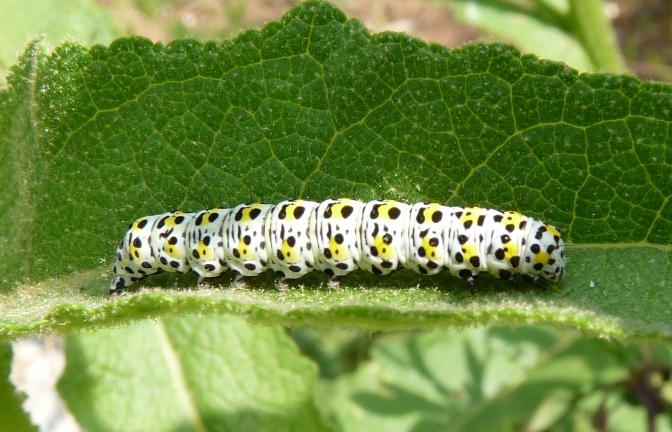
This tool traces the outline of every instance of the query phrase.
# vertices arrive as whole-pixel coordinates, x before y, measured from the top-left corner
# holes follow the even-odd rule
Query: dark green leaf
[[[0,209],[0,268],[5,294],[0,297],[0,335],[11,336],[57,329],[64,331],[175,312],[228,311],[267,322],[363,325],[375,329],[429,327],[493,322],[547,322],[614,337],[669,337],[672,224],[672,155],[671,150],[672,88],[666,84],[642,82],[633,77],[578,73],[564,65],[527,56],[503,44],[475,44],[452,50],[395,33],[372,34],[328,3],[304,2],[292,9],[279,21],[221,43],[182,40],[163,46],[138,37],[119,39],[107,47],[67,43],[48,53],[43,42],[32,43],[9,78],[10,87],[0,93]],[[543,293],[525,285],[522,292],[484,275],[473,299],[460,280],[445,275],[425,279],[405,271],[383,279],[358,272],[348,277],[340,293],[318,291],[325,278],[314,274],[296,283],[289,293],[274,293],[271,274],[256,279],[250,291],[214,291],[196,294],[166,290],[109,304],[105,298],[114,248],[130,222],[143,215],[178,209],[189,211],[262,199],[269,202],[297,196],[317,200],[340,195],[366,200],[383,197],[413,202],[426,200],[517,210],[559,226],[569,244],[568,276],[562,284]],[[167,275],[150,278],[143,287],[159,286],[194,287],[195,278]]]

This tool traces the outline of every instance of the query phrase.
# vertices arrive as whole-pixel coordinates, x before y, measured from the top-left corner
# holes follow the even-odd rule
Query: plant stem
[[[569,0],[571,7],[570,14],[576,28],[576,34],[580,39],[596,70],[614,73],[628,73],[629,71],[620,50],[612,27],[604,13],[604,2],[600,0]]]

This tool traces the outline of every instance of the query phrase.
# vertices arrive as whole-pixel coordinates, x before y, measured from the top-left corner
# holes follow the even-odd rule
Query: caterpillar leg
[[[535,275],[524,274],[520,277],[525,281],[533,284],[538,288],[545,290],[547,287],[544,285],[539,277]]]
[[[342,276],[338,275],[332,275],[327,283],[327,287],[330,289],[340,289],[340,281],[341,283]]]
[[[470,293],[475,296],[475,285],[479,275],[478,273],[473,273],[471,270],[467,269],[463,269],[459,271],[459,276],[464,279],[465,279],[469,287]]]
[[[196,288],[197,290],[202,289],[211,289],[211,282],[216,278],[212,277],[205,277],[199,276],[199,277]]]
[[[289,288],[288,278],[284,277],[281,277],[275,281],[275,288],[279,291],[287,291]]]
[[[131,283],[127,283],[126,278],[122,276],[114,278],[111,283],[108,292],[108,296],[111,297],[123,294],[125,287]]]
[[[504,280],[508,281],[514,288],[519,289],[520,289],[520,287],[518,281],[513,273],[507,270],[500,270],[499,273],[499,277]]]
[[[121,295],[125,293],[125,288],[145,278],[147,276],[137,277],[130,277],[126,275],[118,276],[113,279],[109,287],[108,294],[109,297],[117,296]]]
[[[246,289],[247,287],[247,282],[246,282],[248,277],[245,276],[237,273],[233,281],[231,282],[230,287],[232,289]]]

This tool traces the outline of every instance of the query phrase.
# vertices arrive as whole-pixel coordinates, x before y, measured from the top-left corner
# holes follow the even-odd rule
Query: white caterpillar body
[[[454,275],[466,280],[473,294],[476,279],[481,272],[488,272],[517,286],[515,275],[519,274],[527,281],[540,285],[540,278],[556,284],[564,277],[566,260],[563,239],[555,227],[516,212],[477,208],[450,207],[435,203],[407,204],[388,200],[364,202],[348,199],[330,199],[319,203],[302,200],[287,200],[276,205],[256,203],[240,205],[232,209],[212,209],[193,213],[173,212],[140,218],[133,223],[118,246],[113,271],[115,275],[109,287],[110,295],[121,293],[130,285],[148,276],[162,271],[179,272],[193,271],[199,275],[199,286],[207,286],[211,280],[231,269],[236,275],[236,283],[271,269],[280,277],[277,287],[284,288],[288,279],[297,279],[314,270],[322,271],[330,276],[329,286],[337,287],[340,278],[357,269],[363,269],[375,274],[386,275],[404,266],[422,274],[435,274],[446,268]]]

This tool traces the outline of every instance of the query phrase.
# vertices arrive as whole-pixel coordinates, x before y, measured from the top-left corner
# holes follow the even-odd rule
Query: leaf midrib
[[[205,432],[209,430],[203,422],[203,418],[199,415],[199,411],[193,399],[188,387],[188,383],[183,370],[180,359],[171,341],[165,326],[164,320],[158,319],[152,327],[153,327],[170,375],[170,380],[176,392],[177,397],[184,409],[189,423],[196,431]]]

